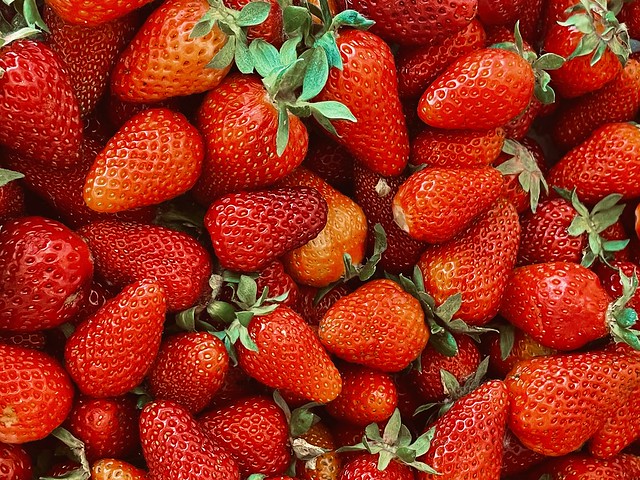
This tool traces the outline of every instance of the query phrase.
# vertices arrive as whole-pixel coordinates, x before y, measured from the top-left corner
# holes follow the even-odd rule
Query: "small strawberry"
[[[33,476],[33,470],[32,461],[27,451],[20,446],[0,443],[0,477],[4,480],[32,480]]]
[[[0,443],[20,444],[45,438],[66,419],[72,407],[74,391],[68,375],[59,363],[51,357],[35,350],[21,347],[0,344]]]
[[[148,480],[147,472],[136,467],[126,462],[115,459],[101,459],[91,465],[91,480]]]
[[[339,454],[335,452],[337,445],[331,431],[327,425],[322,422],[318,422],[310,427],[306,432],[296,437],[306,442],[306,444],[326,450],[326,452],[308,461],[299,458],[296,463],[296,475],[301,480],[337,480],[342,469],[342,462]]]
[[[64,354],[66,368],[81,392],[92,397],[121,396],[141,383],[156,357],[160,344],[166,309],[166,299],[163,288],[158,284],[148,281],[142,281],[130,285],[79,326],[67,341]]]
[[[236,463],[229,453],[208,438],[194,418],[185,409],[174,403],[167,401],[156,401],[146,405],[141,414],[139,423],[142,448],[151,478],[194,480],[217,480],[222,478],[230,480],[240,480],[240,474]]]
[[[0,168],[0,226],[9,221],[22,216],[26,216],[26,211],[24,191],[21,183],[15,181],[25,176],[20,173]]]

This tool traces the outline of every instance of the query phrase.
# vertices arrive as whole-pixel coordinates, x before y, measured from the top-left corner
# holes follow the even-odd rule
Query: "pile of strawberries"
[[[640,0],[334,0],[3,0],[0,14],[0,480],[66,479],[99,480],[640,480],[640,292],[640,125],[640,59]]]

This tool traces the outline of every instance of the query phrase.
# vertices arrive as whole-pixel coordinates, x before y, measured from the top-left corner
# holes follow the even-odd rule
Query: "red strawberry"
[[[84,0],[47,0],[47,4],[62,18],[71,23],[93,26],[108,22],[123,17],[128,13],[143,6],[152,0],[100,0],[96,1]]]
[[[0,81],[0,143],[49,166],[69,166],[73,163],[82,138],[82,126],[78,103],[61,58],[42,42],[31,40],[18,40],[0,49],[0,69],[5,71]],[[39,128],[32,127],[39,124]]]
[[[39,217],[24,217],[5,224],[0,233],[0,281],[0,330],[30,332],[56,327],[71,318],[79,309],[87,292],[93,273],[93,260],[87,244],[76,234],[59,222]]]
[[[146,110],[153,108],[165,108],[174,111],[181,111],[181,97],[171,97],[165,100],[149,102],[131,102],[123,100],[109,91],[105,104],[106,115],[108,119],[108,124],[113,127],[114,131],[120,129],[125,123],[136,115]],[[108,139],[112,135],[108,135]]]
[[[148,480],[147,472],[144,471],[126,462],[115,459],[101,459],[91,465],[91,480]]]
[[[499,171],[490,167],[452,169],[433,167],[427,167],[411,175],[400,187],[393,200],[393,215],[396,223],[413,238],[430,243],[442,243],[451,239],[468,227],[477,216],[487,211],[497,199],[503,189],[503,179]]]
[[[190,332],[172,336],[164,340],[153,364],[148,374],[149,391],[154,398],[170,400],[180,404],[193,414],[197,413],[206,407],[222,385],[229,367],[229,358],[223,342],[208,332]]]
[[[534,122],[542,113],[544,108],[549,106],[544,105],[541,101],[534,97],[522,113],[514,118],[503,126],[507,137],[516,140],[524,140],[526,136],[529,132]],[[556,105],[553,102],[551,106]]]
[[[32,480],[33,474],[32,460],[26,451],[18,445],[0,444],[0,478],[3,480]]]
[[[347,106],[357,121],[337,121],[333,122],[337,135],[336,140],[347,148],[355,158],[372,170],[384,176],[394,176],[400,174],[406,166],[409,155],[409,141],[406,123],[399,97],[395,64],[390,48],[382,39],[369,32],[348,29],[338,32],[336,42],[341,54],[343,69],[331,68],[326,86],[316,98],[320,101],[338,101]],[[378,133],[374,136],[367,133],[374,130]],[[381,3],[379,9],[385,5]]]
[[[69,430],[73,435],[84,443],[87,459],[92,463],[98,459],[111,457],[122,458],[127,458],[136,452],[139,444],[138,423],[138,414],[134,398],[129,396],[123,396],[114,398],[96,399],[85,397],[78,397],[66,421]]]
[[[340,475],[339,480],[363,480],[375,478],[377,480],[412,480],[415,478],[413,468],[396,461],[391,461],[387,467],[382,471],[378,468],[379,460],[377,455],[366,453],[358,454],[358,455],[344,466]]]
[[[629,35],[631,38],[636,39],[640,38],[640,4],[636,1],[625,2],[625,3],[618,17],[620,22],[624,22],[628,29]]]
[[[249,41],[259,38],[279,48],[283,42],[283,12],[278,0],[263,0],[270,4],[270,10],[267,19],[260,24],[249,28],[247,34]],[[225,3],[229,8],[239,11],[253,0],[226,0]]]
[[[41,352],[32,349],[0,344],[0,443],[20,444],[45,438],[66,419],[71,409],[74,392],[72,384],[67,374],[59,363],[51,357]]]
[[[349,294],[352,290],[346,284],[340,284],[333,288],[317,302],[315,300],[319,289],[303,285],[300,288],[300,300],[298,310],[302,317],[311,325],[318,326],[322,318],[333,304],[339,299]]]
[[[176,404],[168,401],[156,401],[146,405],[140,416],[140,434],[143,452],[151,478],[179,478],[183,480],[217,480],[222,478],[230,480],[240,480],[240,475],[237,464],[229,454],[208,438],[188,411]]]
[[[462,304],[455,316],[472,325],[483,325],[493,318],[499,309],[500,302],[510,274],[514,266],[520,237],[520,228],[515,207],[505,199],[499,199],[490,210],[479,217],[469,228],[447,243],[428,247],[422,256],[418,264],[424,278],[426,291],[434,298],[437,305],[441,305],[446,299],[458,293],[462,294]]]
[[[512,26],[519,18],[523,9],[528,2],[524,0],[478,0],[478,10],[477,15],[484,25],[505,25]]]
[[[309,444],[327,450],[327,452],[315,458],[311,461],[306,461],[298,459],[296,463],[296,471],[297,477],[301,480],[337,480],[342,468],[342,462],[339,453],[334,452],[337,446],[333,435],[327,424],[320,422],[311,426],[308,431],[297,437],[305,441]]]
[[[290,463],[291,457],[289,443],[289,431],[286,417],[284,413],[272,399],[257,396],[241,399],[221,409],[204,413],[198,421],[202,429],[211,440],[231,454],[238,464],[243,478],[251,473],[258,473],[269,475],[284,473]]]
[[[96,158],[87,176],[84,188],[84,200],[91,209],[102,212],[117,212],[157,204],[173,198],[191,189],[200,175],[204,153],[202,139],[196,128],[189,124],[184,115],[165,109],[149,109],[133,117],[115,134]]]
[[[542,31],[545,8],[549,0],[533,0],[531,1],[525,2],[521,8],[520,17],[520,27],[521,33],[525,41],[532,45],[538,45],[540,42]]]
[[[288,292],[286,299],[281,302],[281,303],[299,312],[300,289],[293,279],[285,272],[283,264],[277,260],[274,261],[261,270],[256,280],[258,291],[261,292],[268,288],[269,293],[268,297],[278,297]]]
[[[82,393],[94,397],[120,396],[139,385],[148,371],[158,352],[165,318],[166,300],[162,287],[156,283],[144,281],[130,285],[79,326],[67,341],[64,354],[66,368]]]
[[[247,272],[260,270],[277,258],[288,252],[304,245],[317,236],[327,223],[328,204],[317,190],[305,187],[298,187],[265,191],[229,194],[217,200],[209,209],[205,218],[205,225],[211,237],[216,256],[224,268]]]
[[[526,447],[544,455],[561,456],[576,450],[601,427],[605,420],[625,403],[640,381],[640,362],[635,354],[628,355],[628,350],[598,351],[541,357],[519,362],[506,378],[511,404],[508,426]]]
[[[348,196],[353,190],[354,172],[354,160],[350,153],[342,146],[335,142],[327,141],[326,135],[321,136],[317,135],[310,137],[309,150],[303,164],[303,166],[316,174],[334,188]]]
[[[545,462],[548,458],[525,447],[508,428],[505,433],[503,445],[503,454],[501,475],[508,478],[512,475],[520,475],[532,467]]]
[[[11,171],[0,168],[0,226],[5,223],[16,218],[26,215],[26,209],[25,204],[24,191],[21,184],[16,181],[19,174],[15,172],[9,173]]]
[[[230,65],[220,70],[206,67],[225,44],[228,38],[216,25],[209,33],[200,37],[190,35],[194,27],[209,8],[207,0],[171,0],[165,2],[150,15],[119,58],[111,75],[111,92],[125,100],[139,102],[157,101],[175,96],[183,96],[207,91],[218,86],[229,70]],[[164,72],[160,76],[157,72]]]
[[[425,324],[424,314],[420,303],[396,283],[386,279],[370,280],[354,292],[340,299],[329,309],[320,322],[318,334],[322,343],[331,353],[349,362],[388,372],[396,372],[405,368],[417,357],[427,344],[430,334]]]
[[[23,333],[7,332],[0,332],[0,343],[34,349],[37,350],[44,350],[47,345],[47,335],[43,331]]]
[[[558,353],[556,349],[550,348],[542,345],[526,333],[519,329],[513,327],[513,342],[507,352],[504,346],[503,334],[489,334],[483,344],[487,348],[490,359],[490,367],[492,372],[503,379],[514,367],[518,362],[540,356],[546,356]]]
[[[623,293],[623,287],[618,269],[620,269],[625,276],[630,277],[640,274],[640,266],[628,261],[612,261],[609,266],[603,263],[599,263],[595,266],[594,270],[598,276],[603,287],[607,292],[611,298],[619,298]],[[637,311],[640,311],[640,294],[634,294],[628,301],[627,306]]]
[[[240,366],[231,364],[221,386],[217,391],[207,409],[219,409],[245,397],[256,395],[264,392],[265,388],[252,378],[245,373]]]
[[[167,297],[167,307],[169,311],[179,311],[190,307],[195,304],[208,288],[208,280],[211,273],[211,260],[207,251],[197,242],[186,234],[158,226],[111,221],[93,222],[78,231],[89,245],[96,262],[96,271],[111,285],[121,288],[136,281],[147,279],[154,279],[162,286]]]
[[[640,469],[640,458],[630,455],[621,455],[612,459],[604,460],[592,457],[584,453],[574,453],[564,457],[547,462],[541,467],[534,470],[530,480],[537,480],[545,473],[550,480],[598,480],[602,479],[621,480],[632,480],[639,477]]]
[[[308,136],[305,126],[298,117],[289,114],[289,139],[286,149],[278,156],[276,143],[278,112],[258,77],[236,74],[225,79],[220,86],[207,94],[198,113],[198,126],[205,139],[206,153],[202,175],[194,190],[197,200],[207,206],[215,199],[227,193],[258,189],[274,183],[293,171],[303,160],[307,152]]]

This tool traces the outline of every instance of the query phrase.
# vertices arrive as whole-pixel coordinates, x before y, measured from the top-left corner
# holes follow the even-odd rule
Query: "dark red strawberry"
[[[626,24],[630,38],[636,39],[640,38],[640,3],[634,0],[625,3],[618,16],[619,20]]]
[[[261,385],[254,379],[248,376],[240,366],[236,366],[230,365],[226,375],[222,384],[214,396],[206,410],[216,410],[226,406],[236,401],[250,396],[254,396],[265,392],[265,387]]]
[[[0,443],[0,479],[5,480],[32,480],[33,476],[33,469],[31,457],[21,446]]]
[[[349,294],[351,290],[348,285],[341,284],[332,289],[317,302],[315,300],[319,290],[320,289],[303,285],[300,286],[300,298],[298,310],[304,319],[311,325],[318,326],[322,318],[331,306],[339,299]]]
[[[524,7],[528,2],[524,0],[478,0],[478,10],[477,15],[484,25],[504,25],[511,26],[518,20]]]
[[[47,345],[47,336],[44,331],[19,333],[11,332],[0,332],[0,343],[39,350],[44,350]]]
[[[414,472],[412,468],[399,462],[392,460],[384,470],[378,469],[379,457],[380,456],[368,453],[361,453],[344,465],[339,480],[361,480],[374,478],[377,480],[414,480]]]
[[[501,475],[507,477],[514,475],[518,475],[523,473],[534,466],[543,463],[548,458],[525,447],[513,433],[506,428],[503,445],[503,454]]]
[[[541,467],[535,468],[523,480],[537,480],[541,478],[552,480],[598,480],[602,479],[621,480],[632,480],[638,477],[640,470],[640,458],[632,455],[622,455],[606,460],[595,458],[585,453],[574,453],[560,458],[545,462]]]
[[[21,183],[17,181],[24,174],[0,168],[0,226],[10,220],[26,215],[26,210],[24,194],[24,190]]]
[[[309,150],[303,164],[303,166],[315,173],[334,188],[348,196],[353,190],[354,172],[353,174],[354,162],[353,157],[344,147],[337,143],[328,141],[325,135],[315,135],[310,138]]]

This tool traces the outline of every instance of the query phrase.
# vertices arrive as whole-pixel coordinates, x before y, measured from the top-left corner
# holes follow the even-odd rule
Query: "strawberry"
[[[602,479],[623,480],[632,480],[636,478],[640,469],[640,458],[630,455],[623,455],[610,459],[605,460],[592,457],[584,453],[575,453],[547,462],[541,467],[533,470],[533,473],[526,479],[537,480],[540,478],[555,480],[598,480]],[[547,476],[542,477],[543,474]]]
[[[157,356],[148,374],[149,391],[154,398],[170,400],[180,404],[193,414],[197,413],[206,407],[222,385],[229,367],[229,358],[223,342],[208,332],[188,332],[166,338],[162,343]]]
[[[547,180],[550,185],[568,189],[576,189],[579,197],[584,203],[591,205],[614,193],[620,193],[625,200],[640,197],[640,129],[635,123],[611,123],[598,128],[589,138],[564,156],[549,172]]]
[[[247,32],[247,36],[249,40],[259,38],[277,47],[281,46],[283,42],[283,12],[278,0],[265,0],[271,6],[267,18],[261,24],[250,27]],[[229,7],[239,11],[253,0],[226,0],[225,4]]]
[[[48,44],[64,61],[76,97],[78,101],[81,115],[86,116],[94,110],[98,102],[106,90],[111,70],[115,64],[117,57],[132,38],[137,26],[137,16],[129,15],[95,26],[78,25],[73,19],[71,23],[58,16],[50,6],[46,5],[43,11],[43,18],[49,29]]]
[[[236,365],[230,364],[226,375],[222,384],[207,407],[208,410],[213,409],[219,409],[232,403],[240,399],[250,396],[259,394],[264,392],[265,388],[259,384],[256,380],[250,377],[244,372],[240,366]]]
[[[237,464],[227,452],[209,439],[192,416],[182,407],[169,401],[156,401],[146,405],[141,414],[139,423],[142,448],[151,478],[179,478],[185,480],[215,480],[219,479],[240,480],[240,475]]]
[[[96,399],[81,396],[77,398],[66,422],[68,429],[73,435],[84,443],[87,460],[92,463],[99,459],[107,457],[126,458],[135,453],[139,444],[138,423],[138,414],[135,400],[129,396],[124,396],[112,398]]]
[[[370,280],[354,292],[336,301],[321,320],[318,333],[320,340],[329,352],[344,360],[387,372],[396,372],[402,370],[415,360],[426,345],[429,338],[429,332],[425,324],[424,314],[420,303],[396,283],[388,279]]]
[[[379,467],[379,460],[377,455],[365,453],[363,453],[345,464],[338,480],[362,480],[376,478],[376,480],[414,480],[413,468],[396,461],[391,461],[387,467],[381,471]]]
[[[228,37],[217,26],[204,36],[198,37],[190,35],[194,26],[208,10],[207,0],[172,0],[165,2],[150,15],[119,58],[111,75],[111,92],[123,99],[137,102],[156,101],[175,96],[183,96],[207,91],[218,86],[229,70],[228,66],[221,69],[205,67],[227,42]],[[163,72],[162,76],[156,73]]]
[[[623,285],[621,281],[619,270],[629,278],[636,274],[640,273],[640,266],[628,261],[613,261],[608,265],[601,263],[595,265],[594,271],[598,276],[603,287],[607,292],[611,298],[619,298],[623,293]],[[640,311],[640,295],[634,294],[629,300],[627,305],[637,311]]]
[[[489,209],[501,193],[503,187],[502,177],[499,171],[490,167],[449,169],[436,167],[427,167],[413,174],[401,185],[393,199],[393,215],[396,223],[414,239],[430,243],[442,243],[450,240],[470,225],[475,218]]]
[[[148,473],[126,462],[115,459],[101,459],[91,465],[91,480],[148,480]]]
[[[78,104],[70,80],[60,57],[43,43],[35,40],[18,40],[0,49],[0,71],[5,71],[0,81],[0,143],[23,154],[36,159],[47,166],[68,166],[72,165],[82,137],[82,127]],[[42,126],[34,129],[33,124]]]
[[[438,478],[449,480],[496,479],[500,474],[504,435],[509,407],[509,400],[505,383],[494,379],[482,385],[472,392],[455,402],[449,411],[434,424],[435,432],[429,451],[419,459],[432,466],[439,474],[420,473],[416,476],[420,480],[430,480]],[[459,426],[464,425],[464,430]]]
[[[256,280],[258,291],[263,291],[268,287],[269,297],[277,297],[287,293],[286,299],[281,303],[299,312],[300,290],[298,286],[291,277],[285,272],[283,264],[277,260],[274,261],[261,270]]]
[[[427,128],[417,135],[411,144],[411,164],[416,165],[425,164],[432,167],[453,168],[463,168],[480,167],[489,165],[495,161],[501,153],[505,139],[505,132],[501,127],[485,131],[461,130],[443,130]]]
[[[59,222],[39,217],[24,217],[5,224],[0,233],[0,269],[3,273],[0,277],[0,330],[9,330],[23,332],[31,332],[56,327],[71,318],[79,309],[88,290],[93,274],[93,260],[87,244],[75,233]]]
[[[79,233],[88,243],[96,262],[96,271],[111,285],[121,288],[136,281],[147,279],[155,279],[163,288],[167,297],[167,307],[169,311],[178,311],[191,307],[203,295],[208,287],[207,283],[211,272],[211,260],[207,251],[197,242],[186,234],[158,226],[112,221],[101,221],[92,223],[80,229]]]
[[[384,176],[392,176],[399,175],[407,164],[409,155],[409,143],[407,127],[399,97],[395,64],[390,48],[383,40],[371,33],[359,30],[347,29],[338,32],[336,42],[341,55],[343,69],[331,68],[327,82],[316,100],[342,102],[351,112],[356,121],[334,121],[334,138],[348,149],[354,157],[370,169]],[[364,133],[375,130],[379,135],[372,136]]]
[[[21,183],[17,182],[18,178],[23,178],[23,174],[0,168],[0,226],[9,221],[22,216],[26,216],[26,210],[24,194],[24,190]]]
[[[103,103],[106,116],[108,120],[108,124],[112,129],[107,136],[106,140],[108,140],[116,130],[120,129],[125,123],[136,115],[146,110],[153,108],[165,108],[177,112],[184,111],[180,108],[183,106],[182,97],[172,97],[163,100],[150,102],[132,102],[123,100],[109,91]]]
[[[523,0],[478,0],[478,8],[477,15],[484,25],[506,25],[511,26],[518,20],[524,7],[527,2]]]
[[[534,466],[545,462],[546,457],[525,447],[509,429],[506,429],[503,444],[503,454],[501,476],[510,478],[511,475],[518,475],[523,473]]]
[[[342,193],[349,196],[353,189],[354,175],[353,171],[354,167],[354,160],[350,153],[342,146],[337,143],[328,141],[326,136],[315,135],[310,137],[309,150],[302,166],[315,173],[334,188]]]
[[[291,455],[288,443],[289,439],[287,420],[284,413],[273,400],[265,397],[256,396],[239,400],[221,409],[204,413],[198,420],[200,427],[214,443],[222,447],[233,456],[238,465],[243,478],[252,473],[260,473],[268,475],[273,475],[284,473],[291,459]]]
[[[527,106],[524,111],[503,126],[503,128],[507,137],[517,141],[524,140],[531,129],[535,120],[544,112],[543,108],[554,108],[555,103],[545,105],[538,99],[534,97]]]
[[[74,391],[68,375],[57,361],[44,353],[28,348],[0,344],[0,443],[20,444],[45,438],[66,419],[72,407]]]
[[[0,343],[34,349],[43,351],[47,345],[47,337],[44,331],[39,331],[37,332],[27,332],[23,333],[5,332],[0,332]]]
[[[625,3],[618,17],[621,23],[623,22],[627,27],[630,37],[634,39],[640,38],[640,4],[636,1],[625,2]]]
[[[207,94],[199,110],[197,124],[205,139],[206,153],[202,175],[195,188],[194,193],[199,202],[207,206],[224,194],[257,189],[273,184],[294,170],[303,160],[307,152],[308,136],[306,128],[298,117],[289,113],[289,140],[284,152],[277,152],[277,141],[278,111],[258,77],[235,74],[225,79],[220,86]],[[234,131],[230,136],[230,127]]]
[[[545,9],[548,0],[532,0],[523,4],[521,8],[519,22],[520,20],[520,30],[525,41],[532,45],[539,45],[542,34],[542,31]]]
[[[287,252],[303,246],[317,236],[327,223],[327,204],[320,192],[312,188],[298,187],[263,191],[229,194],[217,200],[209,209],[205,218],[205,225],[210,235],[215,253],[223,268],[240,271],[249,272],[260,270]]]
[[[331,431],[322,421],[311,426],[308,431],[297,437],[303,440],[308,444],[325,449],[327,452],[309,461],[305,461],[298,459],[296,463],[296,471],[297,477],[301,480],[337,480],[342,468],[342,462],[339,454],[335,452],[337,445]]]
[[[541,454],[552,456],[561,456],[576,450],[589,438],[600,429],[605,420],[625,403],[640,381],[640,365],[636,356],[628,354],[628,350],[621,349],[617,351],[598,351],[539,357],[519,362],[506,378],[511,405],[508,423],[509,427],[525,446]],[[565,380],[558,383],[558,377]]]
[[[501,327],[500,335],[489,333],[484,344],[487,348],[490,361],[491,372],[503,379],[514,367],[518,362],[531,359],[535,357],[552,355],[558,353],[557,350],[543,345],[521,330],[508,325]],[[508,335],[509,340],[504,338]],[[503,331],[508,329],[509,333]]]
[[[308,324],[317,327],[323,317],[332,305],[339,299],[347,295],[352,291],[347,284],[338,284],[325,295],[316,302],[316,298],[318,294],[319,289],[303,285],[300,288],[300,300],[298,306],[298,311]]]
[[[456,316],[471,325],[483,325],[493,318],[498,310],[503,293],[507,285],[509,275],[514,267],[520,238],[520,228],[515,207],[505,199],[499,199],[490,210],[479,217],[471,226],[447,243],[427,247],[418,264],[424,278],[426,291],[432,296],[437,304],[441,304],[448,298],[457,293],[462,294],[462,304]]]
[[[62,18],[66,21],[75,24],[94,26],[102,24],[120,18],[150,2],[152,0],[101,0],[97,1],[79,0],[47,0],[47,4]]]
[[[483,26],[478,20],[472,20],[467,26],[452,35],[444,37],[439,41],[431,41],[425,45],[415,46],[411,48],[401,49],[397,58],[398,87],[400,96],[404,98],[421,96],[429,85],[433,81],[455,60],[485,46],[486,36]]]
[[[396,387],[393,380],[389,374],[364,367],[346,365],[340,370],[343,384],[341,393],[336,399],[327,404],[327,412],[335,418],[341,421],[345,421],[357,425],[366,425],[373,422],[382,422],[390,418],[397,406],[398,398]]]
[[[164,291],[159,284],[148,281],[142,281],[130,285],[79,326],[67,341],[64,354],[66,368],[81,392],[92,397],[121,396],[141,383],[158,352],[165,318],[166,302]]]
[[[112,213],[157,204],[172,199],[187,191],[194,185],[200,174],[204,154],[202,138],[198,132],[186,119],[183,115],[166,109],[150,109],[133,117],[115,134],[96,158],[87,176],[84,188],[84,201],[93,210]]]
[[[20,445],[0,444],[0,477],[4,480],[31,480],[33,476],[32,460],[26,451]]]

